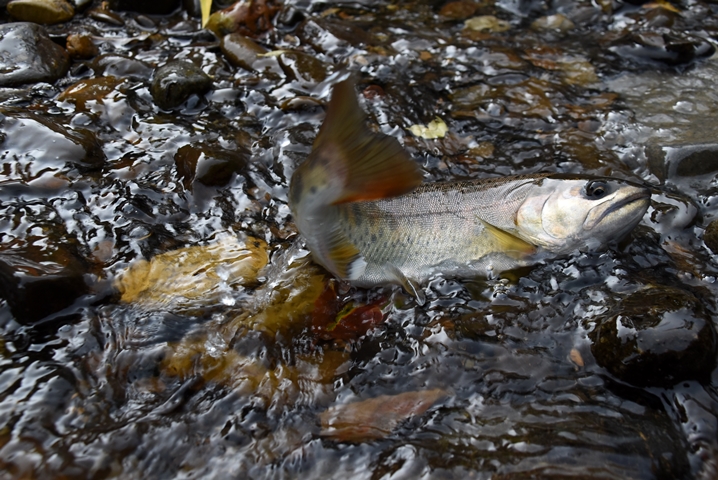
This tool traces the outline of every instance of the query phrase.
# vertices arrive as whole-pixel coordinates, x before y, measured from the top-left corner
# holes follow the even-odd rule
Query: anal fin
[[[414,297],[419,306],[424,306],[426,299],[424,292],[416,282],[406,277],[402,271],[392,263],[386,263],[384,268],[394,280],[398,284],[408,293]]]
[[[355,280],[363,275],[367,264],[360,252],[357,248],[339,228],[334,228],[329,232],[325,249],[325,255],[322,255],[321,263],[329,270],[337,276],[344,280]]]

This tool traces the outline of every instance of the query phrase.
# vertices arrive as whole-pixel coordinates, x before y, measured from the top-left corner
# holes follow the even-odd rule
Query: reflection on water
[[[104,23],[98,11],[49,28],[57,38],[83,25],[102,55],[75,63],[61,81],[0,91],[0,293],[0,465],[10,478],[453,478],[713,478],[718,470],[718,405],[715,334],[717,265],[711,232],[716,228],[715,61],[705,46],[718,32],[714,5],[708,2],[666,3],[459,1],[367,5],[288,1],[254,45],[233,36],[220,44],[183,10],[162,18],[123,12],[125,27]],[[652,206],[631,237],[599,253],[576,253],[490,281],[435,278],[426,285],[427,303],[420,308],[400,289],[350,289],[313,264],[299,242],[286,201],[288,178],[310,151],[331,87],[351,70],[357,76],[361,101],[377,128],[396,136],[423,168],[428,181],[539,171],[607,174],[655,184]],[[210,93],[189,94],[174,110],[159,110],[151,93],[152,71],[170,60],[191,60],[213,79]],[[410,134],[411,125],[426,125],[438,116],[449,128],[444,138],[426,139]]]

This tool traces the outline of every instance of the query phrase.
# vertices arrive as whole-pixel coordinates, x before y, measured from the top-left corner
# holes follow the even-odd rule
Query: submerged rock
[[[70,34],[67,38],[66,48],[68,53],[72,58],[79,59],[89,59],[99,55],[99,50],[92,40],[91,36],[83,34]]]
[[[676,176],[683,177],[696,177],[711,174],[718,171],[718,143],[713,143],[700,144],[676,145],[663,147],[654,145],[646,147],[646,154],[651,172],[662,181]]]
[[[713,253],[718,255],[718,220],[713,220],[708,226],[705,231],[703,235],[703,240],[706,245]]]
[[[704,380],[708,378],[716,363],[716,334],[710,316],[706,313],[701,301],[688,291],[666,286],[654,286],[635,293],[624,299],[590,335],[593,342],[591,349],[598,363],[622,381],[639,386],[672,386],[682,381],[692,379]]]
[[[675,33],[638,32],[627,35],[618,41],[616,45],[609,48],[620,56],[629,58],[640,62],[653,62],[671,66],[678,66],[692,63],[700,59],[710,57],[715,51],[715,47],[709,42],[699,37]]]
[[[83,130],[71,130],[47,118],[32,113],[12,110],[0,111],[5,116],[0,123],[0,132],[2,139],[0,146],[0,167],[6,172],[4,180],[25,183],[48,178],[63,171],[68,163],[82,167],[98,167],[104,163],[105,156],[101,146],[93,133]]]
[[[69,58],[64,49],[52,41],[41,26],[31,23],[20,22],[0,25],[0,52],[4,52],[0,58],[0,86],[16,86],[27,83],[44,82],[52,82],[65,75],[69,67]]]
[[[191,61],[172,61],[156,70],[150,89],[151,94],[156,105],[163,109],[171,109],[179,106],[193,94],[201,95],[209,91],[212,85],[212,79]]]
[[[34,323],[69,306],[79,297],[90,290],[83,277],[86,270],[72,253],[62,250],[59,255],[54,255],[50,258],[44,258],[37,261],[18,255],[0,253],[0,297],[6,300],[15,318],[21,323]]]
[[[200,144],[198,145],[185,145],[178,150],[174,157],[178,173],[185,189],[192,191],[194,184],[198,182],[205,186],[226,186],[234,175],[242,173],[246,167],[250,153],[242,148],[227,150]]]
[[[159,15],[171,13],[181,6],[180,0],[155,0],[151,1],[139,0],[110,0],[109,3],[110,8],[114,10],[125,11],[129,11],[146,14],[155,14]]]
[[[11,0],[7,6],[8,13],[18,20],[43,24],[54,24],[69,21],[74,15],[74,10],[73,5],[64,0]]]

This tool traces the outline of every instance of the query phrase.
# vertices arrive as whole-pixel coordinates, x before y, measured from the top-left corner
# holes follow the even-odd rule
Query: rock
[[[150,65],[139,60],[115,54],[106,54],[95,58],[91,65],[91,67],[97,76],[116,77],[121,79],[140,80],[149,80],[152,76],[154,70]]]
[[[330,65],[319,60],[315,57],[306,53],[290,51],[283,51],[278,56],[280,64],[288,78],[310,84],[315,84],[324,80],[330,72]]]
[[[703,236],[703,240],[706,245],[713,253],[718,255],[718,220],[713,220],[708,226],[705,230]]]
[[[99,55],[99,50],[92,40],[92,39],[89,35],[79,34],[71,34],[67,36],[66,47],[68,54],[74,59],[89,59]]]
[[[103,2],[99,7],[90,9],[87,13],[89,17],[95,20],[109,24],[109,25],[122,26],[124,25],[124,21],[122,17],[108,9],[106,3]]]
[[[83,277],[86,270],[71,252],[61,251],[59,255],[54,255],[50,258],[46,258],[34,260],[14,254],[0,253],[0,297],[6,300],[15,319],[21,324],[32,324],[71,305],[79,296],[88,293],[89,289]]]
[[[65,75],[69,67],[69,58],[64,49],[53,42],[41,26],[31,23],[20,22],[0,25],[0,52],[3,52],[0,61],[0,86],[16,86],[27,83],[46,82],[52,82]]]
[[[501,20],[494,16],[487,15],[485,16],[478,16],[466,20],[464,28],[473,31],[498,33],[507,31],[512,27],[508,21]]]
[[[244,172],[250,153],[241,147],[234,150],[228,150],[199,144],[197,145],[185,145],[178,150],[174,157],[175,162],[179,176],[186,190],[192,191],[194,182],[210,187],[227,185],[234,176]]]
[[[682,381],[693,379],[703,380],[709,378],[716,362],[716,334],[710,317],[705,311],[701,301],[688,291],[666,286],[651,286],[624,299],[610,312],[610,316],[598,325],[590,335],[593,342],[591,349],[598,363],[622,381],[639,386],[672,386]]]
[[[104,164],[105,156],[101,146],[92,133],[82,130],[72,131],[54,122],[50,118],[23,111],[5,110],[0,111],[5,116],[0,124],[0,132],[3,138],[0,148],[0,168],[7,172],[4,179],[26,183],[53,175],[63,170],[67,163],[86,168],[98,167]]]
[[[297,35],[305,45],[310,45],[317,51],[326,53],[338,48],[346,48],[350,46],[370,45],[374,43],[370,33],[354,24],[333,19],[312,17],[301,23],[297,30]]]
[[[540,17],[531,24],[532,29],[540,31],[552,31],[560,33],[566,33],[574,29],[575,25],[571,20],[560,14],[548,15],[550,16]]]
[[[663,146],[651,145],[646,148],[646,154],[651,172],[662,181],[676,176],[683,177],[698,177],[712,174],[718,171],[718,143],[707,143],[705,144],[696,144]]]
[[[633,33],[629,34],[617,41],[615,45],[609,49],[622,57],[627,57],[633,61],[657,63],[669,66],[676,66],[690,64],[700,59],[709,57],[715,53],[715,47],[709,42],[701,38],[687,34],[674,32],[661,34],[652,31]]]
[[[151,1],[143,0],[109,0],[109,6],[112,10],[125,11],[130,11],[138,13],[147,14],[161,15],[170,14],[181,6],[181,0],[155,0]]]
[[[189,61],[171,61],[155,71],[150,90],[152,96],[156,104],[163,109],[171,109],[179,106],[193,94],[200,95],[209,91],[212,85],[212,79],[193,63]]]
[[[69,21],[75,14],[73,5],[64,0],[11,0],[7,6],[8,13],[15,18],[21,21],[31,22],[41,24],[54,24]]]
[[[255,70],[254,66],[257,61],[263,59],[262,55],[269,51],[249,38],[237,33],[231,33],[221,38],[220,48],[231,64],[235,65],[250,71]],[[277,65],[277,60],[275,59],[271,62]]]

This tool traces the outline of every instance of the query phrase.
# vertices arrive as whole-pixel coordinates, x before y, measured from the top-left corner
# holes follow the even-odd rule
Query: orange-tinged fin
[[[326,245],[326,254],[323,262],[326,268],[342,279],[347,280],[356,280],[363,274],[367,264],[360,252],[350,241],[346,235],[338,228],[333,228],[328,234]]]
[[[335,85],[325,119],[313,147],[318,157],[331,164],[327,169],[333,172],[341,172],[340,176],[344,181],[342,191],[333,203],[337,204],[356,201],[372,200],[400,195],[411,191],[421,183],[423,177],[418,167],[404,150],[396,139],[387,135],[370,131],[365,124],[366,117],[357,100],[352,80],[345,80]]]
[[[537,247],[509,233],[482,220],[480,220],[486,230],[497,242],[502,253],[504,253],[513,258],[522,258],[536,253]]]

